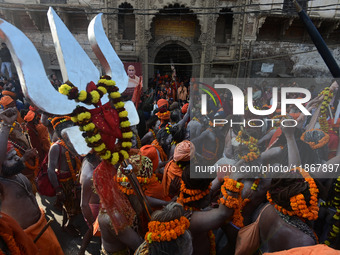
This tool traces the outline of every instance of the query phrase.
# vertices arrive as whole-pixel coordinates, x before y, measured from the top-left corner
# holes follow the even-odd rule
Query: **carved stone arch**
[[[193,45],[190,39],[179,37],[170,36],[165,38],[161,38],[152,43],[151,47],[149,47],[149,62],[154,62],[155,59],[160,50],[164,47],[171,44],[176,44],[186,49],[190,55],[193,63],[198,63],[200,62],[201,54],[201,48],[194,44]],[[198,76],[199,74],[199,66],[197,65],[193,65],[192,68],[192,75],[194,76]],[[154,70],[154,67],[152,66],[149,71],[150,71],[149,76],[150,74],[152,78],[152,74]]]
[[[161,7],[164,9],[169,6],[172,5],[178,4],[179,5],[190,10],[191,13],[192,11],[185,1],[178,1],[174,0],[170,2],[169,1]],[[195,17],[198,21],[200,27],[199,27],[201,34],[202,32],[204,21],[204,15],[195,15]],[[157,15],[157,14],[155,15],[149,15],[148,22],[146,25],[145,29],[150,29],[152,24],[153,22],[154,24],[155,19]]]

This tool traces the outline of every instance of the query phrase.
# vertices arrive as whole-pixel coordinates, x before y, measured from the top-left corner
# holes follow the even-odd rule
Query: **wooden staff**
[[[149,222],[151,219],[152,210],[150,205],[140,185],[134,172],[133,173],[133,169],[132,165],[125,161],[123,161],[122,164],[122,170],[123,174],[127,176],[131,185],[134,190],[141,205],[148,219]]]
[[[53,221],[53,219],[50,219],[44,227],[39,233],[35,239],[34,238],[34,242],[35,244],[38,240],[43,234],[47,229]]]

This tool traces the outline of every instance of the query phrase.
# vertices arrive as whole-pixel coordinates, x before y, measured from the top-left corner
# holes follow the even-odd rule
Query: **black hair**
[[[290,198],[297,195],[301,193],[304,195],[307,206],[309,206],[310,194],[309,189],[309,185],[301,175],[300,173],[296,172],[291,172],[286,174],[285,178],[276,178],[272,179],[271,184],[269,188],[269,192],[273,201],[287,210],[291,211],[292,209],[290,205]]]
[[[186,131],[184,127],[182,129],[179,125],[175,125],[171,127],[169,127],[170,134],[171,133],[173,138],[173,142],[174,141],[177,143],[179,143],[183,141],[185,139]]]

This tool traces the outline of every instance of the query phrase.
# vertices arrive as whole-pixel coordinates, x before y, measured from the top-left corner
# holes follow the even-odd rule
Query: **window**
[[[227,40],[230,40],[232,36],[233,16],[232,11],[229,9],[225,8],[221,10],[218,18],[216,22],[215,42],[218,43],[225,43],[229,41]]]
[[[119,39],[130,40],[135,40],[135,16],[133,13],[133,8],[131,4],[125,2],[120,5],[119,4],[118,21],[118,29]]]

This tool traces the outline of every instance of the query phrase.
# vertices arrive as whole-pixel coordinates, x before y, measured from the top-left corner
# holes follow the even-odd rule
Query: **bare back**
[[[35,197],[32,192],[32,188],[31,184],[27,178],[22,174],[18,174],[8,178],[0,177],[0,181],[4,189],[4,199],[2,202],[2,212],[7,214],[16,220],[23,229],[25,229],[34,224],[39,220],[41,213]]]

